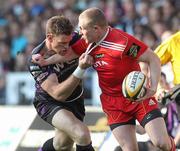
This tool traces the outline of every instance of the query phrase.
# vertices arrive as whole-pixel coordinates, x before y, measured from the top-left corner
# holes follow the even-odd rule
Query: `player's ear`
[[[99,26],[95,25],[94,24],[94,29],[97,30],[98,30]]]
[[[98,33],[100,29],[101,28],[97,25],[94,25],[93,28],[95,33]]]
[[[46,39],[50,42],[52,42],[53,39],[53,35],[51,34],[47,34]]]

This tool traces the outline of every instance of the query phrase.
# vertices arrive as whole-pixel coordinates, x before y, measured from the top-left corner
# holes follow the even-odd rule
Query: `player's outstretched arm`
[[[74,51],[70,48],[65,56],[62,56],[58,54],[55,54],[50,57],[46,59],[40,54],[33,54],[32,57],[32,62],[37,64],[41,66],[45,66],[47,65],[59,63],[69,61],[71,60],[79,57],[78,54],[77,56],[75,52],[74,54]]]
[[[72,93],[79,83],[83,77],[83,73],[84,73],[86,68],[90,67],[93,63],[93,61],[92,57],[88,55],[82,54],[79,59],[79,64],[77,68],[69,78],[68,78],[64,81],[60,83],[59,83],[56,75],[55,74],[51,74],[41,85],[42,88],[50,95],[54,98],[59,101],[65,101]]]

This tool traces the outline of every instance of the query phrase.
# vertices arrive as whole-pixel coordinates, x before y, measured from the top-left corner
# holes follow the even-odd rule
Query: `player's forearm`
[[[70,76],[64,81],[60,83],[59,82],[57,76],[55,74],[51,74],[41,85],[42,89],[47,92],[50,96],[54,98],[55,100],[63,102],[66,101],[66,100],[72,93],[74,91],[81,80],[81,79],[76,77],[72,75]]]
[[[149,63],[150,72],[151,82],[151,88],[156,91],[157,89],[158,84],[159,82],[161,71],[160,61],[158,57],[154,54],[154,56],[150,62]]]
[[[79,58],[79,64],[75,71],[74,71],[70,77],[69,77],[64,81],[60,83],[59,83],[57,78],[56,75],[50,75],[46,81],[42,83],[42,87],[43,87],[45,91],[49,92],[50,95],[57,100],[64,101],[70,96],[77,86],[83,77],[85,70],[93,64],[93,60],[92,56],[84,54],[82,54]]]
[[[147,50],[140,56],[139,60],[140,62],[144,62],[148,64],[149,69],[150,73],[150,80],[151,84],[150,82],[151,85],[150,86],[151,90],[156,91],[160,77],[161,70],[160,61],[156,54],[149,48],[147,48]]]
[[[66,60],[64,57],[57,54],[54,55],[46,59],[45,60],[45,65],[56,64],[56,63],[65,62]]]
[[[81,79],[74,77],[76,76],[71,75],[68,79],[64,81],[60,84],[59,84],[55,87],[54,88],[52,96],[56,99],[56,100],[64,102],[62,101],[64,101],[71,95],[78,85],[80,83]]]
[[[51,87],[47,87],[48,90],[49,88],[48,92],[51,92],[51,96],[57,100],[61,101],[65,101],[73,92],[76,88],[83,77],[85,70],[85,69],[80,68],[80,67],[79,65],[69,78],[59,84],[60,83],[56,84],[58,83],[54,84],[52,84],[52,89]]]
[[[45,58],[45,63],[43,64],[48,65],[53,64],[66,62],[74,59],[78,57],[75,53],[69,52],[71,53],[66,54],[68,55],[62,56],[58,54],[56,54],[46,59]]]

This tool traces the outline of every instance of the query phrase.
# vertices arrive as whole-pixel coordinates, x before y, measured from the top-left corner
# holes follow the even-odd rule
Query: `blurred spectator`
[[[138,4],[137,8],[137,12],[138,12],[140,18],[139,23],[143,25],[147,25],[149,21],[148,20],[149,5],[149,2],[147,1],[142,1],[142,2]]]
[[[6,73],[10,71],[13,71],[14,69],[14,61],[11,56],[10,53],[10,49],[9,44],[4,42],[0,42],[0,57],[1,71],[2,73]]]
[[[123,0],[122,2],[122,6],[124,11],[124,15],[121,20],[122,20],[122,24],[123,28],[122,29],[128,33],[133,35],[134,33],[134,28],[137,23],[138,25],[139,19],[138,14],[137,14],[135,6],[133,0]]]
[[[176,10],[174,6],[174,2],[171,0],[164,0],[162,6],[162,10],[164,23],[170,26],[169,24],[171,23],[173,17],[175,16]]]
[[[10,35],[12,36],[11,43],[11,57],[16,58],[17,53],[20,52],[24,51],[25,48],[28,43],[28,41],[26,37],[22,34],[21,26],[22,25],[16,22],[12,24],[11,23],[10,30]]]
[[[0,76],[0,105],[4,105],[6,103],[5,96],[5,75],[1,73]]]
[[[158,22],[162,20],[162,13],[161,8],[156,6],[156,7],[151,6],[148,12],[148,22],[150,26],[153,25],[153,24]]]
[[[135,31],[134,36],[136,37],[144,42],[153,50],[157,47],[158,39],[155,33],[149,26],[145,25],[136,25],[134,29],[134,33]]]
[[[158,38],[159,42],[161,41],[161,37],[162,35],[166,30],[166,24],[165,26],[164,22],[160,21],[159,22],[155,22],[151,27],[154,32]]]

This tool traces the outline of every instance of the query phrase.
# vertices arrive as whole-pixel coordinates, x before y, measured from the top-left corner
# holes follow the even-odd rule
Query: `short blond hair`
[[[86,26],[90,26],[97,25],[101,27],[109,26],[108,25],[108,23],[106,18],[102,10],[98,8],[94,7],[92,8],[90,8],[81,13],[80,16],[88,20],[88,25]]]

